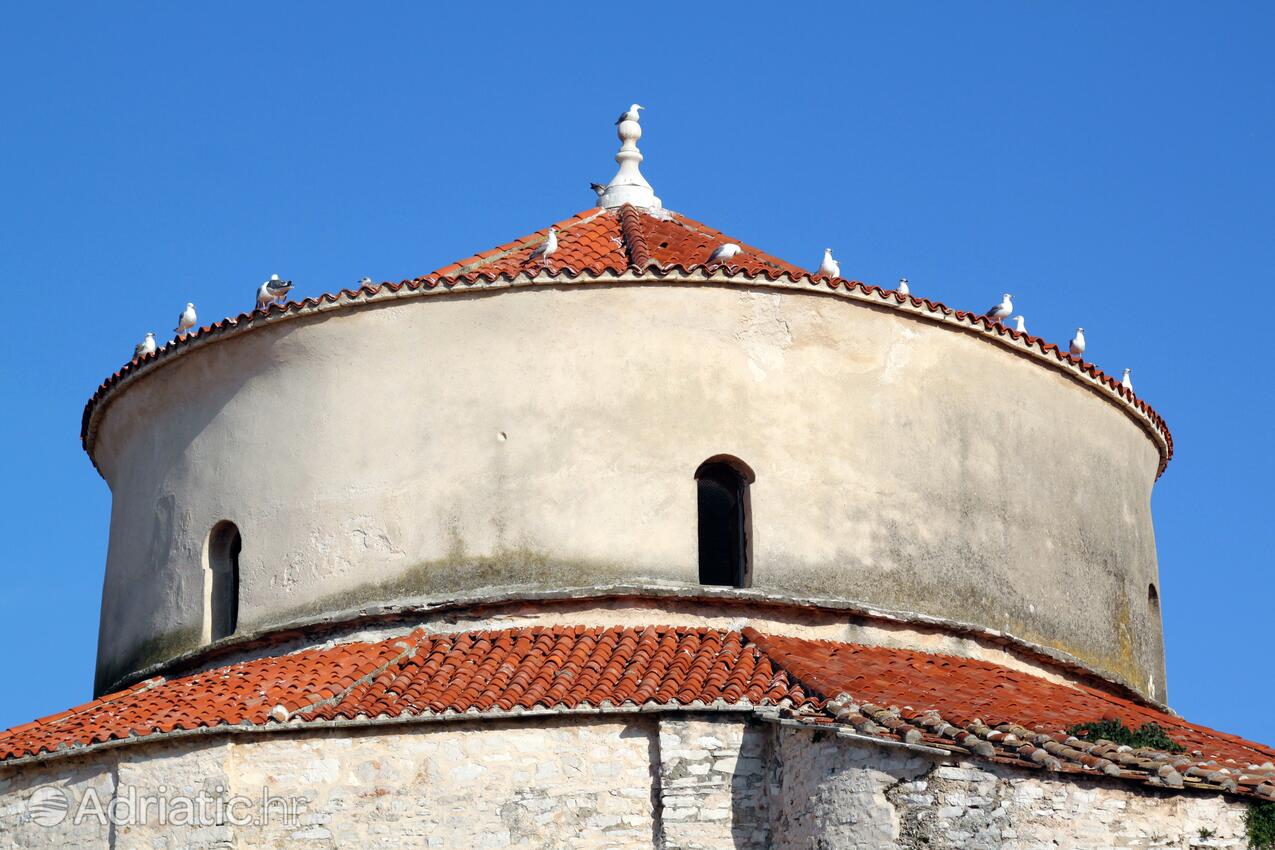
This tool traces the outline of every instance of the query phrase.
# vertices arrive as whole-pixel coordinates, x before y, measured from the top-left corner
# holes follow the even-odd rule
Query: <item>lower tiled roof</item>
[[[1170,787],[1191,787],[1275,799],[1275,749],[1189,723],[1152,707],[1088,687],[1064,685],[982,661],[896,649],[765,635],[756,631],[654,626],[643,628],[555,627],[435,634],[422,631],[376,642],[353,642],[250,660],[184,676],[158,677],[78,707],[0,733],[0,762],[74,752],[93,746],[218,727],[265,729],[398,718],[478,717],[522,712],[736,706],[768,718],[1064,773],[1103,775]],[[1063,732],[1072,725],[1113,718],[1133,727],[1154,721],[1188,751],[1182,755],[1077,739]]]
[[[1119,757],[1129,754],[1059,733],[1078,724],[1113,719],[1134,730],[1150,722],[1161,726],[1173,741],[1186,749],[1184,754],[1149,753],[1158,776],[1163,765],[1173,766],[1176,773],[1203,776],[1223,767],[1234,772],[1235,784],[1255,788],[1267,782],[1262,795],[1275,798],[1275,749],[1185,721],[1157,709],[1083,684],[1063,685],[984,661],[899,649],[766,635],[745,627],[743,635],[814,693],[831,697],[824,707],[827,713],[853,725],[873,720],[884,705],[885,726],[906,736],[908,731],[896,724],[913,727],[917,740],[933,740],[933,732],[947,728],[947,737],[967,730],[991,743],[1010,744],[996,755],[1075,761],[1087,767],[1106,767],[1095,759],[1130,767]],[[1160,775],[1169,784],[1177,784],[1177,778]],[[1229,786],[1224,775],[1213,779]],[[845,708],[856,705],[858,709],[847,715]]]

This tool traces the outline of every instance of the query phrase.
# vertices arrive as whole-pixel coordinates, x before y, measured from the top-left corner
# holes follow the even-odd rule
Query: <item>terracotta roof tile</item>
[[[577,272],[601,273],[606,270],[623,271],[629,264],[618,215],[610,211],[595,209],[580,213],[553,226],[557,228],[558,248],[548,259],[549,270],[568,269]],[[426,278],[457,278],[479,274],[497,276],[539,271],[545,267],[545,263],[531,254],[547,239],[547,227],[527,236],[458,261],[435,271]]]
[[[681,215],[670,212],[667,217],[641,216],[642,227],[646,242],[653,258],[661,267],[690,269],[705,264],[713,250],[725,242],[736,242],[743,250],[726,264],[728,268],[735,268],[754,274],[776,275],[781,274],[802,278],[810,275],[808,271],[788,263],[705,225]]]
[[[553,627],[442,634],[415,633],[378,642],[358,642],[251,660],[185,676],[152,679],[89,703],[0,733],[0,761],[179,731],[222,726],[249,727],[368,718],[617,706],[742,704],[806,724],[845,727],[861,734],[931,746],[1022,766],[1077,773],[1092,772],[1169,787],[1190,787],[1275,798],[1275,749],[1195,725],[1146,705],[1083,686],[1067,686],[982,661],[903,650],[763,635],[748,627],[741,631],[653,626],[644,628]],[[1063,731],[1075,724],[1113,717],[1132,727],[1154,721],[1189,751],[1184,754],[1132,749],[1070,737]]]

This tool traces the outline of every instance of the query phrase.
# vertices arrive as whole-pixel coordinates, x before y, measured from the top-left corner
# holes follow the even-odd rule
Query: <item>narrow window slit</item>
[[[210,585],[208,614],[211,626],[210,638],[215,641],[234,634],[238,627],[240,577],[239,558],[242,547],[242,538],[238,529],[232,522],[224,521],[217,524],[210,533],[208,544],[208,578]]]
[[[699,580],[701,584],[742,588],[751,585],[751,557],[750,547],[751,523],[748,488],[753,478],[751,471],[740,461],[720,455],[703,463],[695,473],[698,495]]]

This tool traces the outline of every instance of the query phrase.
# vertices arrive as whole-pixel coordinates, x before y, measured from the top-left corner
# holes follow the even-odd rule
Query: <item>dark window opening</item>
[[[1152,615],[1158,617],[1160,613],[1160,606],[1158,592],[1154,583],[1148,584],[1148,602]]]
[[[748,485],[751,480],[751,473],[746,477],[736,466],[725,461],[710,459],[697,470],[698,509],[699,579],[701,584],[743,588],[751,583],[749,564],[749,534]]]
[[[210,534],[209,543],[209,560],[211,587],[210,600],[211,638],[217,640],[234,634],[237,628],[239,601],[239,558],[242,546],[242,539],[239,531],[233,523],[226,521],[216,524]]]

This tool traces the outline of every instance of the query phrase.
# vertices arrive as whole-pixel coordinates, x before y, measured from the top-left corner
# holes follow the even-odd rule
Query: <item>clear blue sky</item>
[[[614,116],[632,100],[645,104],[644,171],[668,206],[800,264],[816,265],[823,245],[836,246],[844,274],[875,284],[910,277],[914,293],[981,310],[1008,288],[1034,332],[1059,342],[1083,324],[1093,360],[1110,372],[1131,365],[1137,388],[1169,421],[1179,452],[1154,495],[1172,704],[1190,719],[1274,744],[1271,406],[1269,297],[1275,261],[1275,3],[989,3],[829,6],[654,3],[556,5],[402,4],[355,16],[349,4],[157,4],[125,14],[119,4],[9,4],[0,20],[0,269],[6,289],[0,506],[5,544],[0,559],[0,728],[72,706],[90,695],[111,495],[77,444],[82,404],[147,330],[167,331],[188,299],[206,321],[249,308],[256,284],[273,271],[297,281],[299,296],[338,289],[367,274],[379,280],[414,276],[590,207],[589,183],[614,173]]]

